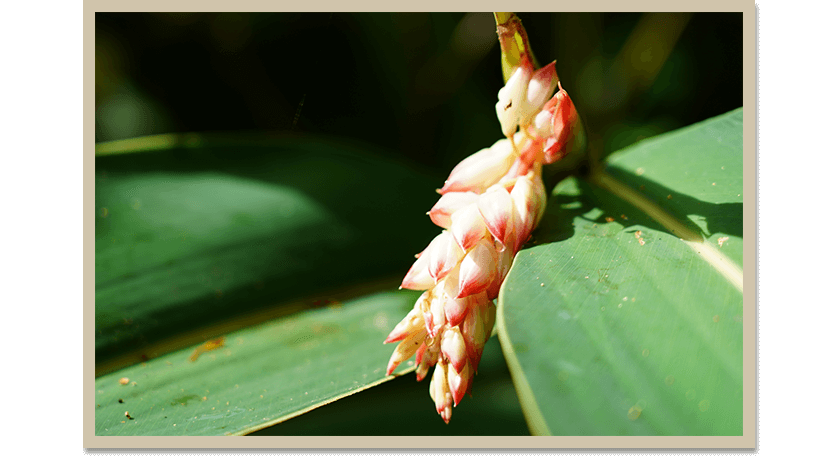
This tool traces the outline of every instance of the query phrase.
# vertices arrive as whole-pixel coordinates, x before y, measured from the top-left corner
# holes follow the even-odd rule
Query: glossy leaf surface
[[[396,291],[376,294],[281,318],[225,335],[223,344],[207,351],[203,345],[188,348],[97,378],[96,383],[96,435],[140,435],[144,436],[245,434],[288,419],[314,408],[384,381],[387,359],[394,346],[382,344],[383,338],[413,305],[419,294],[411,291]],[[412,369],[412,363],[405,363],[395,374],[402,374]]]
[[[741,435],[743,431],[743,300],[741,291],[743,190],[742,113],[741,109],[689,127],[642,142],[612,155],[603,174],[593,175],[590,183],[573,177],[563,180],[553,191],[546,214],[534,236],[534,244],[520,252],[500,294],[500,336],[531,431],[537,434],[572,435]]]
[[[212,332],[200,331],[209,326],[219,326],[247,314],[273,312],[277,305],[312,296],[315,302],[330,299],[332,294],[377,278],[392,276],[394,288],[416,251],[435,235],[423,214],[410,210],[416,206],[430,208],[434,201],[434,180],[411,163],[403,163],[349,145],[308,138],[253,139],[188,135],[165,135],[100,145],[96,166],[96,363],[117,359],[116,368],[151,358],[177,348],[187,336],[191,343],[210,338]]]

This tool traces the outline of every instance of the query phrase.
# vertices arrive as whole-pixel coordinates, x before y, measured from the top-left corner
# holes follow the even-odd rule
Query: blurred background
[[[502,83],[500,52],[491,13],[444,14],[432,13],[389,14],[301,13],[253,14],[96,14],[96,141],[100,142],[156,133],[224,131],[296,132],[328,137],[346,137],[378,146],[438,170],[441,177],[462,158],[494,142],[501,137],[493,106]],[[566,14],[519,13],[541,65],[555,59],[558,75],[586,121],[592,146],[605,154],[645,138],[717,115],[742,106],[742,16],[738,13],[655,14]]]
[[[157,154],[131,154],[97,158],[97,371],[105,372],[203,340],[181,338],[155,353],[150,347],[175,335],[239,317],[246,312],[271,309],[279,302],[323,293],[319,273],[336,289],[386,277],[385,288],[394,289],[418,252],[439,232],[424,215],[438,197],[434,192],[457,162],[502,137],[493,106],[503,82],[494,20],[491,13],[347,14],[343,13],[207,14],[96,13],[96,142],[100,143],[153,134],[195,132],[253,138],[290,139],[296,146],[273,149],[267,145],[183,148]],[[560,78],[586,123],[591,150],[602,156],[646,138],[742,107],[742,14],[570,14],[520,13],[539,63],[554,61]],[[288,252],[287,242],[277,237],[247,247],[238,263],[215,261],[189,285],[174,274],[177,257],[167,263],[147,255],[153,247],[161,259],[169,259],[168,246],[181,246],[165,231],[186,208],[164,194],[136,197],[137,183],[163,172],[185,177],[211,172],[295,189],[325,208],[347,231],[312,232],[307,226],[295,229],[320,241],[298,245],[297,265],[278,266],[275,254]],[[371,435],[516,435],[528,432],[496,338],[489,341],[471,399],[462,402],[448,427],[437,417],[424,384],[408,375],[264,430],[258,434]],[[166,305],[160,297],[176,301],[154,273],[180,287],[191,286],[195,297]],[[219,227],[249,233],[239,214],[217,222]],[[215,197],[195,194],[211,213]],[[253,278],[229,280],[246,269]],[[132,285],[135,278],[148,278],[142,287]],[[351,272],[343,265],[356,258]],[[171,205],[170,213],[152,211]],[[328,294],[313,302],[329,302]]]

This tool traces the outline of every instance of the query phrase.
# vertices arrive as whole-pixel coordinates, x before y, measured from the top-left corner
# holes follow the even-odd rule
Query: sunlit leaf
[[[500,295],[500,337],[532,432],[538,434],[573,435],[739,435],[743,434],[742,213],[742,110],[737,110],[720,117],[640,143],[612,156],[604,172],[591,176],[592,183],[568,177],[555,188],[533,244],[519,253]]]
[[[529,435],[528,429],[497,338],[491,338],[487,344],[472,389],[472,396],[467,396],[456,407],[450,424],[441,420],[428,393],[429,379],[417,383],[414,375],[409,374],[317,409],[282,423],[253,433],[253,435],[314,435],[343,436],[347,435],[443,436],[457,435],[476,436],[490,436]]]
[[[312,409],[386,380],[386,362],[393,347],[382,345],[383,338],[413,305],[419,294],[410,290],[376,294],[314,310],[299,313],[225,335],[222,343],[191,347],[100,377],[96,379],[96,435],[210,435],[243,434],[283,421]],[[413,368],[406,362],[395,374],[403,374]]]

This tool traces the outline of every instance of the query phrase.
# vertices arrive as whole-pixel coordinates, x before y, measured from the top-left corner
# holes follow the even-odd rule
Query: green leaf
[[[298,136],[273,139],[188,134],[157,136],[99,145],[96,169],[96,352],[99,373],[117,369],[236,328],[229,323],[237,320],[245,324],[288,313],[275,306],[313,296],[306,308],[324,303],[346,288],[387,276],[391,287],[398,287],[398,278],[410,267],[412,256],[436,234],[434,228],[415,207],[432,207],[436,195],[432,191],[437,181],[415,166],[357,146]]]
[[[395,345],[382,345],[383,339],[413,306],[419,294],[411,291],[395,291],[370,295],[343,303],[292,315],[228,334],[222,347],[200,354],[195,361],[190,360],[195,348],[188,348],[97,378],[95,385],[96,416],[95,427],[97,435],[206,435],[245,434],[283,421],[330,402],[391,379],[385,375],[387,360]],[[412,363],[404,363],[395,375],[412,371]],[[120,382],[123,377],[129,379],[125,385]],[[433,408],[428,398],[428,410]]]
[[[491,338],[487,343],[471,393],[455,408],[451,422],[446,424],[440,417],[428,392],[429,378],[417,383],[413,375],[403,376],[274,426],[252,433],[252,435],[286,435],[297,436],[314,435],[337,436],[491,436],[530,435],[497,338]]]
[[[593,172],[588,183],[572,176],[554,188],[543,222],[534,235],[534,244],[519,253],[502,288],[498,313],[499,336],[531,430],[535,434],[574,435],[739,435],[743,434],[742,215],[743,171],[742,109],[683,129],[645,141],[612,155],[604,171]]]

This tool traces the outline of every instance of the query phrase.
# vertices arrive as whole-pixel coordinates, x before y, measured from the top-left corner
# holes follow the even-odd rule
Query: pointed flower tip
[[[557,74],[555,67],[557,61],[554,60],[540,69],[535,72],[535,75],[533,75],[533,79],[536,78],[541,79],[549,83],[554,91],[555,87],[560,85],[560,81]]]
[[[456,369],[451,366],[448,367],[449,371],[448,374],[449,388],[451,392],[454,405],[455,407],[460,402],[466,392],[467,388],[473,377],[473,372],[470,367],[466,364],[459,370],[453,371]]]
[[[532,80],[536,80],[547,84],[551,84],[553,89],[559,84],[559,82],[555,68],[556,64],[556,61],[553,61],[548,64],[535,71],[532,76]]]
[[[491,147],[482,149],[464,159],[454,167],[441,190],[443,194],[450,192],[465,192],[470,191],[481,193],[504,175],[514,159],[510,141],[506,147],[505,143],[499,142]]]
[[[446,424],[449,424],[452,415],[452,411],[450,406],[448,406],[439,413]]]
[[[431,209],[428,213],[431,220],[437,225],[448,230],[452,223],[451,216],[459,210],[478,200],[479,196],[476,192],[466,191],[464,192],[451,192],[445,193]]]
[[[404,339],[406,336],[406,334],[397,334],[393,332],[384,340],[383,344],[387,344],[400,341]]]
[[[453,391],[453,396],[454,406],[458,406],[458,403],[460,403],[464,397],[466,393],[467,393],[465,388],[463,388],[467,386],[464,383],[465,381],[463,380],[463,386]]]
[[[412,290],[426,290],[432,287],[435,283],[429,272],[429,256],[422,255],[418,258],[405,276],[400,287]]]
[[[479,284],[474,282],[469,282],[471,283],[466,283],[461,287],[460,292],[456,298],[458,299],[462,299],[472,295],[475,295],[487,289],[487,285],[483,284]]]

